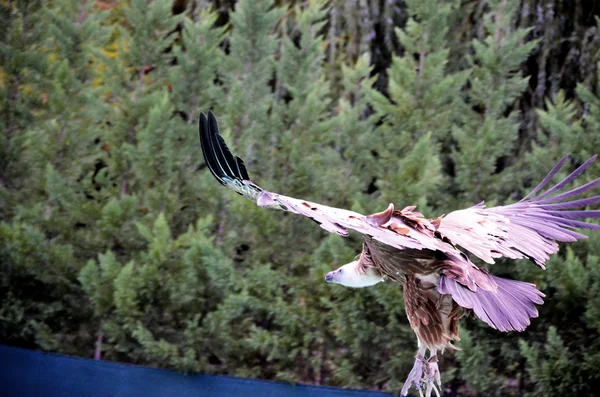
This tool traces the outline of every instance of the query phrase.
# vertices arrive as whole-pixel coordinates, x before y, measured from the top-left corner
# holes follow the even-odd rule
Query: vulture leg
[[[429,372],[425,375],[428,379],[426,391],[426,397],[430,397],[432,389],[434,391],[437,397],[440,397],[441,383],[441,379],[439,370],[438,365],[437,353],[437,349],[430,349],[430,356],[428,360],[428,368]],[[435,383],[437,383],[437,388]]]
[[[406,396],[412,384],[414,384],[415,388],[420,391],[422,382],[423,374],[423,366],[426,362],[424,357],[425,355],[426,349],[419,341],[419,346],[414,365],[407,378],[402,389],[401,394],[402,396]]]
[[[401,395],[405,396],[413,384],[421,394],[425,391],[425,397],[431,397],[433,391],[436,396],[440,396],[441,381],[437,361],[437,350],[447,348],[452,348],[451,340],[458,338],[457,332],[458,310],[453,310],[453,303],[450,295],[440,295],[435,286],[437,280],[420,275],[414,276],[406,274],[404,288],[405,308],[410,325],[417,336],[418,348],[415,363],[403,387]],[[425,357],[426,350],[430,350],[429,358]]]
[[[440,397],[441,380],[437,362],[437,349],[430,349],[430,357],[426,360],[425,355],[427,349],[419,340],[419,346],[414,365],[405,382],[401,392],[401,396],[406,396],[410,387],[414,385],[421,397],[431,397],[433,391],[437,397]],[[425,390],[425,394],[423,396],[423,389]],[[436,381],[439,386],[436,386]]]

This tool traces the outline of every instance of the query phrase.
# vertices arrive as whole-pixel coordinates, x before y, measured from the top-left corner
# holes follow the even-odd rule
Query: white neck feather
[[[359,261],[355,261],[345,265],[340,268],[343,272],[340,276],[339,284],[347,287],[358,288],[368,287],[384,281],[383,277],[376,272],[373,268],[368,267],[363,271],[359,270]]]

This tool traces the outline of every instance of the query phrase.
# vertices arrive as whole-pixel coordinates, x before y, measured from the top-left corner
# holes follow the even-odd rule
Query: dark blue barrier
[[[95,360],[52,354],[0,345],[0,396],[5,397],[159,397],[167,396],[171,397],[247,397],[391,397],[391,394],[369,391],[346,390],[338,388],[303,385],[292,385],[283,383],[231,377],[199,374],[185,375],[177,372]]]

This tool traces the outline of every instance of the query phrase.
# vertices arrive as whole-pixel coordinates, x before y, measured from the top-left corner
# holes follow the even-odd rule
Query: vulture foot
[[[415,363],[405,382],[401,392],[401,396],[406,396],[412,384],[418,391],[420,397],[431,397],[433,391],[436,397],[440,397],[441,384],[441,380],[437,362],[437,355],[433,354],[427,360],[420,351],[416,357]],[[424,389],[425,394],[422,393]]]

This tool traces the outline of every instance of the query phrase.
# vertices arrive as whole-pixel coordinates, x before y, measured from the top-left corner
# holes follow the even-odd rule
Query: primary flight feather
[[[347,237],[349,228],[361,233],[365,239],[359,259],[328,273],[324,281],[355,288],[371,286],[388,279],[403,285],[408,320],[418,339],[418,348],[415,363],[402,390],[402,395],[406,395],[411,385],[430,396],[433,391],[439,396],[440,377],[437,362],[437,352],[454,347],[451,342],[458,339],[458,322],[466,310],[472,310],[478,318],[500,331],[523,331],[530,323],[530,319],[539,316],[535,305],[542,305],[544,295],[533,284],[494,276],[476,266],[462,250],[466,251],[488,263],[494,263],[494,258],[505,257],[514,259],[529,258],[542,268],[550,255],[558,251],[558,242],[570,242],[587,237],[573,230],[580,228],[600,230],[600,226],[580,220],[588,218],[600,218],[600,211],[577,209],[600,202],[600,196],[573,199],[600,184],[600,178],[563,193],[557,193],[582,173],[597,157],[593,156],[558,184],[541,193],[568,159],[565,155],[535,189],[519,202],[510,205],[487,208],[483,203],[431,220],[427,219],[412,206],[397,211],[392,203],[385,211],[366,216],[355,212],[331,207],[266,191],[251,181],[242,159],[232,154],[219,134],[217,122],[213,112],[200,116],[200,140],[205,161],[210,171],[219,182],[262,207],[284,210],[308,217],[330,232]]]

